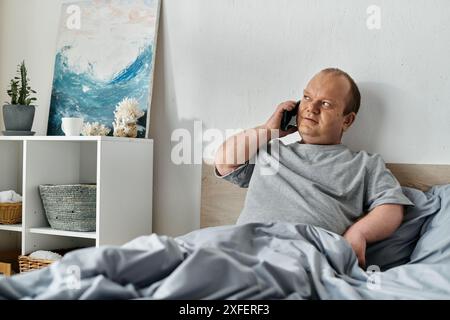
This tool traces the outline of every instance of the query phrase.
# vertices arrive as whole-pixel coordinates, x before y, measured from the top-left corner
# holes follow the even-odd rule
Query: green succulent
[[[10,82],[10,87],[7,91],[7,94],[10,96],[12,105],[30,105],[33,101],[37,101],[35,97],[31,97],[31,95],[36,93],[36,91],[32,90],[29,84],[29,80],[27,76],[27,71],[24,60],[22,63],[18,65],[18,69],[17,70],[18,76],[15,76]]]

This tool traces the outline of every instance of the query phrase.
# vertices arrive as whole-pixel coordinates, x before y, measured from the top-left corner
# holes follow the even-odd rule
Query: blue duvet
[[[450,185],[432,187],[427,193],[404,187],[405,193],[416,205],[407,209],[402,225],[390,238],[370,246],[367,251],[367,271],[358,266],[356,257],[348,243],[340,236],[320,228],[302,224],[276,223],[263,224],[257,223],[201,229],[177,238],[173,238],[154,234],[137,238],[121,247],[109,246],[77,250],[65,255],[63,259],[42,270],[10,277],[0,277],[0,298],[7,299],[450,299]]]

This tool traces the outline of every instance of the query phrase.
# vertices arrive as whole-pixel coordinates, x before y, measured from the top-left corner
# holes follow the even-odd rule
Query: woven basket
[[[18,202],[16,203],[0,203],[0,224],[14,224],[21,223],[22,213],[22,202]]]
[[[31,271],[43,268],[48,266],[55,261],[51,260],[38,259],[34,259],[27,256],[20,255],[18,259],[19,263],[20,273],[22,273]]]
[[[20,273],[28,272],[31,271],[41,269],[48,266],[53,263],[61,260],[50,260],[30,258],[28,255],[19,255],[17,261],[18,259],[19,265],[19,269]],[[51,250],[52,252],[57,253],[63,256],[72,251],[77,250],[83,248],[81,247],[73,247],[75,248],[55,249]]]
[[[96,230],[96,184],[74,184],[72,185],[40,185],[39,189],[48,222],[52,228],[61,230],[90,232]]]

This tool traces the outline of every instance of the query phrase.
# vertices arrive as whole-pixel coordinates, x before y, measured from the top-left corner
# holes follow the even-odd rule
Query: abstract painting
[[[82,117],[85,122],[98,122],[112,129],[116,105],[125,98],[136,99],[139,103],[139,107],[145,114],[138,121],[138,139],[147,137],[153,82],[153,75],[160,4],[160,0],[87,0],[89,1],[63,2],[59,29],[48,124],[47,135],[63,135],[61,128],[61,118],[66,117]]]

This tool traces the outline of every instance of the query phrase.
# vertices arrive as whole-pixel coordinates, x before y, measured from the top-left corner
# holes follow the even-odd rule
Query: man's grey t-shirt
[[[304,144],[297,142],[286,145],[277,139],[270,141],[267,149],[260,149],[254,165],[248,162],[222,177],[215,169],[216,176],[248,189],[244,206],[237,223],[282,221],[287,222],[311,224],[342,235],[362,215],[383,204],[394,204],[413,205],[403,193],[401,187],[378,154],[370,154],[364,151],[354,152],[343,144],[331,145],[322,145]]]

